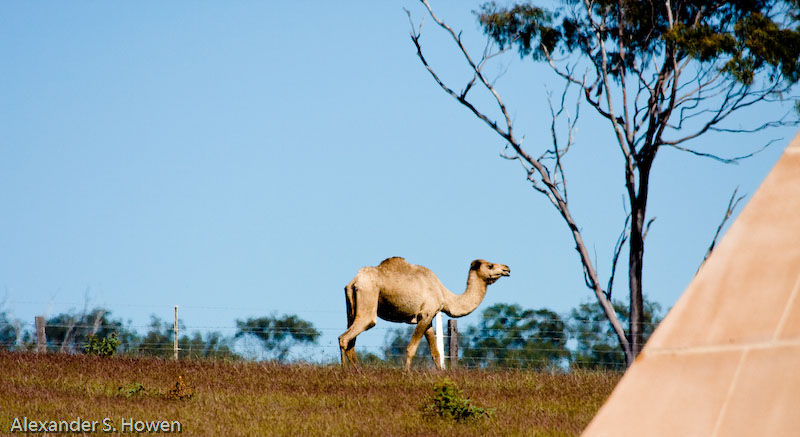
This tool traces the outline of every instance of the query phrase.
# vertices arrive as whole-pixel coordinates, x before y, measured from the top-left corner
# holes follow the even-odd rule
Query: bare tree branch
[[[103,317],[105,314],[105,310],[101,310],[96,312],[98,313],[95,315],[95,319],[93,322],[92,326],[91,335],[96,335],[103,321]]]
[[[778,82],[769,87],[759,91],[753,91],[746,85],[740,85],[732,81],[725,95],[716,110],[704,110],[713,114],[710,120],[706,121],[701,127],[694,132],[674,140],[660,140],[661,136],[657,137],[660,145],[676,145],[696,138],[715,128],[718,124],[728,118],[731,114],[740,109],[751,106],[767,99],[772,95],[781,91],[780,87],[782,83]],[[765,127],[770,127],[767,123]]]
[[[733,192],[730,198],[724,215],[719,225],[716,230],[715,234],[699,267],[698,266],[698,271],[709,257],[714,249],[721,232],[725,224],[735,210],[740,201],[747,197],[744,195],[737,197],[736,196],[738,192],[738,186]]]
[[[767,149],[770,145],[782,139],[772,139],[766,144],[760,148],[750,153],[743,155],[730,158],[726,158],[710,153],[702,152],[676,145],[670,144],[662,144],[665,146],[670,147],[685,152],[698,156],[713,159],[726,164],[738,164],[739,161],[749,158]]]
[[[613,286],[617,264],[623,245],[627,241],[629,234],[629,227],[631,216],[630,212],[626,217],[624,225],[615,245],[613,254],[611,271],[606,292],[606,298],[610,301],[612,297]]]
[[[644,241],[646,238],[648,233],[651,226],[656,219],[656,217],[653,217],[649,219],[644,229],[644,230],[642,238]]]

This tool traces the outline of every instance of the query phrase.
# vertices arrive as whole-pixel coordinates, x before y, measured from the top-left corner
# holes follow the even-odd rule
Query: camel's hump
[[[404,264],[408,264],[407,263],[403,257],[399,257],[395,256],[386,259],[382,261],[379,265],[379,266],[383,266],[400,263]]]
[[[381,262],[376,268],[380,272],[391,274],[418,275],[425,275],[432,274],[429,269],[425,268],[425,267],[409,263],[403,257],[390,257]]]

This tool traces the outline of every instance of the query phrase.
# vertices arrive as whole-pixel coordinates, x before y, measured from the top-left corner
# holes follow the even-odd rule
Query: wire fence
[[[500,328],[466,326],[459,333],[458,365],[466,367],[533,368],[562,368],[581,367],[625,369],[624,355],[615,346],[617,340],[615,334],[609,329],[584,333],[592,338],[593,344],[581,344],[578,338],[580,333],[570,332],[565,323],[565,330],[543,329],[513,333],[508,327]],[[339,362],[339,341],[308,343],[290,341],[293,337],[308,334],[310,328],[252,328],[228,325],[181,325],[179,331],[178,351],[181,358],[223,358],[330,364]],[[174,334],[171,324],[153,325],[122,325],[118,323],[51,323],[45,325],[47,352],[83,353],[87,335],[123,331],[129,334],[119,347],[122,355],[171,357],[174,351]],[[363,363],[374,365],[401,365],[405,359],[405,347],[410,337],[410,329],[387,326],[372,331],[383,331],[383,344],[357,344],[356,349]],[[0,323],[0,344],[0,348],[21,351],[34,351],[38,347],[34,322]],[[414,365],[432,368],[433,363],[423,339]],[[320,327],[312,330],[336,336],[345,330],[340,327]],[[585,319],[571,322],[595,324],[604,322],[593,319]],[[259,340],[259,336],[278,340],[269,345]],[[445,355],[449,358],[449,336],[445,335]],[[542,324],[564,321],[560,319],[540,320]],[[510,319],[505,322],[530,321],[526,318]]]
[[[545,315],[532,311],[523,311],[518,314],[493,314],[493,319],[471,317],[472,323],[459,326],[457,365],[468,367],[550,368],[592,367],[624,369],[626,360],[618,347],[616,335],[603,316],[577,317],[574,313]],[[344,324],[334,326],[280,326],[252,327],[238,320],[236,324],[196,322],[208,319],[198,316],[202,311],[274,314],[274,309],[228,306],[180,305],[183,315],[178,321],[178,352],[180,358],[222,358],[334,364],[340,360],[340,350],[337,337],[346,330]],[[121,341],[119,353],[125,355],[152,355],[170,358],[174,352],[174,321],[166,321],[153,316],[150,324],[135,323],[105,318],[112,311],[99,307],[90,310],[87,302],[41,302],[17,300],[4,303],[73,307],[46,321],[44,326],[46,342],[43,346],[48,352],[82,353],[89,334],[107,335],[116,331]],[[401,365],[405,359],[405,352],[413,326],[384,323],[370,330],[368,336],[359,336],[356,350],[362,361],[374,365]],[[34,320],[22,320],[5,317],[4,306],[0,304],[0,348],[21,351],[37,350],[37,328]],[[426,340],[422,340],[414,365],[433,367]],[[302,311],[329,320],[343,318],[342,311],[312,310]],[[155,309],[163,311],[172,306],[143,304],[118,304],[114,307]],[[651,333],[658,321],[641,323],[644,333]],[[445,331],[445,355],[449,357],[449,337]],[[294,341],[305,336],[316,341]]]

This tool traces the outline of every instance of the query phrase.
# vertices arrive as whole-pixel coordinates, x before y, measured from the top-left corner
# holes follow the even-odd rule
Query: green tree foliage
[[[393,365],[403,366],[405,362],[406,350],[411,338],[416,325],[413,325],[402,328],[394,328],[387,331],[384,344],[384,353],[385,361]],[[419,368],[429,368],[434,367],[428,343],[424,337],[419,344],[415,357],[412,361],[412,367]]]
[[[232,339],[224,336],[220,333],[215,331],[202,334],[196,331],[189,336],[183,336],[179,337],[179,346],[181,353],[180,357],[184,358],[193,359],[207,358],[233,360],[237,360],[241,358],[238,354],[233,351]]]
[[[219,332],[210,332],[203,334],[196,331],[190,334],[185,334],[186,328],[179,318],[178,330],[179,334],[178,340],[179,358],[184,359],[212,358],[219,359],[237,359],[241,358],[232,350],[232,339],[223,337]],[[166,322],[152,314],[148,332],[142,338],[137,349],[138,354],[169,358],[174,356],[174,323]]]
[[[312,323],[302,319],[295,315],[284,315],[280,317],[274,316],[255,318],[249,318],[245,320],[236,320],[237,330],[235,337],[240,338],[247,336],[255,337],[260,341],[264,349],[280,362],[287,359],[291,347],[298,344],[315,344],[321,333],[314,328]]]
[[[598,65],[602,63],[602,55],[596,32],[601,32],[600,39],[605,40],[607,57],[614,66],[609,72],[618,77],[624,72],[635,74],[642,64],[638,61],[651,59],[656,55],[674,50],[677,62],[691,58],[703,63],[719,64],[719,70],[739,82],[750,85],[758,73],[766,72],[771,81],[783,79],[792,82],[800,81],[800,22],[798,1],[755,1],[747,0],[720,2],[698,0],[674,2],[671,8],[664,7],[664,2],[632,0],[616,1],[602,0],[591,2],[591,11],[587,13],[576,7],[574,1],[564,1],[561,7],[552,10],[524,2],[508,7],[500,7],[494,2],[484,4],[478,14],[480,22],[487,34],[501,46],[515,46],[522,57],[530,55],[537,60],[547,59],[548,54],[571,54],[578,50],[588,56]]]
[[[173,349],[174,339],[173,326],[154,315],[150,315],[150,319],[149,328],[139,343],[136,352],[139,354],[167,358],[173,355]],[[179,332],[185,328],[179,320]]]
[[[382,358],[378,355],[374,353],[370,352],[366,352],[356,351],[357,359],[360,364],[365,366],[382,367],[386,367],[391,365],[390,362]]]
[[[101,338],[98,336],[90,334],[88,337],[87,342],[84,346],[84,351],[89,355],[95,355],[105,357],[113,356],[116,352],[121,342],[117,337],[117,332],[112,332],[107,338]]]
[[[499,303],[485,309],[482,313],[479,326],[471,326],[461,335],[462,365],[474,367],[497,367],[547,368],[561,366],[567,363],[570,354],[567,348],[567,339],[566,324],[557,313],[546,309],[524,309],[516,304]]]
[[[0,312],[0,349],[13,350],[25,349],[27,344],[30,342],[30,333],[22,329],[22,322],[10,316],[5,312]]]
[[[614,333],[608,323],[602,309],[592,302],[585,302],[570,311],[568,328],[570,335],[576,342],[571,359],[571,366],[580,368],[624,370],[626,365],[625,355],[619,348]],[[661,320],[661,306],[657,303],[645,299],[642,333],[646,342]],[[613,305],[617,315],[624,323],[628,322],[628,308],[624,303],[618,300],[614,300]]]

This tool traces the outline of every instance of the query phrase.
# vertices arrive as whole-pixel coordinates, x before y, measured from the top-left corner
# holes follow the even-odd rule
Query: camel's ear
[[[481,265],[481,261],[479,260],[474,260],[471,265],[470,270],[479,270]]]

